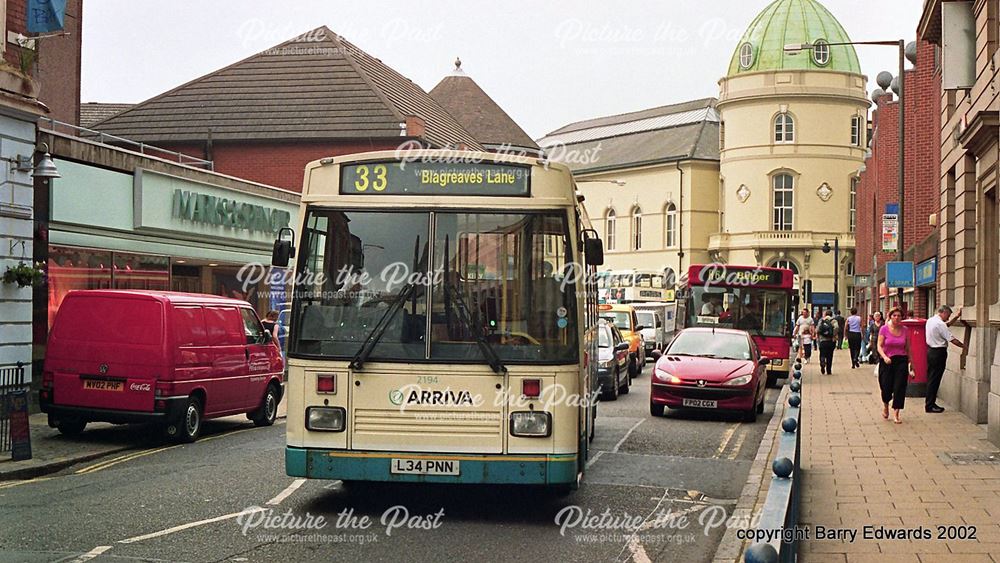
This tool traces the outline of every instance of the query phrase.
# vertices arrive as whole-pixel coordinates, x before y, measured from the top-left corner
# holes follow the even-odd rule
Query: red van
[[[49,417],[49,425],[70,436],[81,432],[89,421],[120,423],[161,422],[168,438],[178,441],[195,441],[205,419],[245,413],[257,426],[273,425],[282,393],[283,360],[276,342],[264,329],[252,306],[244,301],[206,295],[132,290],[86,290],[69,292],[61,304],[50,332],[40,391],[40,407]]]

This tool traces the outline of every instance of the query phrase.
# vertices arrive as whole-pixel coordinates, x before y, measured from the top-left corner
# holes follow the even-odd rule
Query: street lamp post
[[[834,306],[833,308],[835,313],[840,310],[839,293],[839,255],[840,251],[839,246],[839,235],[834,241]],[[828,254],[831,249],[828,239],[824,244],[822,251],[824,254]]]
[[[904,196],[905,150],[905,104],[904,100],[905,84],[905,51],[906,43],[904,39],[894,41],[868,41],[833,43],[823,44],[827,46],[859,45],[894,46],[898,48],[898,64],[897,93],[899,97],[898,123],[899,139],[899,150],[897,187],[898,209],[897,261],[903,261],[904,255]],[[811,50],[815,48],[815,44],[809,43],[791,44],[784,46],[785,53],[795,54],[805,50]],[[900,308],[903,306],[903,288],[899,288],[897,294]]]

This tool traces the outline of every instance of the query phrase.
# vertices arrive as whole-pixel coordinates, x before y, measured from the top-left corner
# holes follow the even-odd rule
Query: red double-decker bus
[[[768,385],[773,386],[778,378],[788,377],[790,358],[792,315],[797,305],[797,295],[794,289],[794,273],[787,269],[717,264],[690,265],[684,285],[684,313],[678,312],[678,323],[683,322],[683,327],[714,326],[746,330],[760,349],[762,356],[770,360],[768,368]]]

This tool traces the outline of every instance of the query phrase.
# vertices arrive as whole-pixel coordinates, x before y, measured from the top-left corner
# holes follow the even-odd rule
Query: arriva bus
[[[679,322],[683,319],[685,327],[700,326],[716,326],[746,330],[760,349],[762,356],[770,360],[768,367],[768,385],[774,385],[778,378],[788,377],[791,342],[791,315],[797,305],[797,294],[794,290],[794,273],[787,269],[712,264],[689,266],[685,289],[686,300],[685,305],[686,313],[678,317]]]
[[[674,280],[668,279],[671,275],[662,271],[644,270],[625,270],[621,271],[607,271],[598,273],[598,281],[599,299],[601,303],[624,304],[651,302],[674,302],[674,292],[673,286]]]
[[[574,489],[582,478],[593,433],[598,386],[596,266],[603,264],[603,247],[588,219],[568,168],[534,159],[467,152],[422,150],[370,153],[312,161],[305,169],[299,243],[295,249],[293,232],[280,232],[272,261],[278,267],[296,258],[288,353],[286,472],[289,476],[356,481],[531,484]]]

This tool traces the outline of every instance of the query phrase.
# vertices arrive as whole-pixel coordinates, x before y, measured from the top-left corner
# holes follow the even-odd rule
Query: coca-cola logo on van
[[[151,390],[151,384],[147,383],[132,383],[130,386],[130,390],[134,391],[143,392],[147,392]]]

